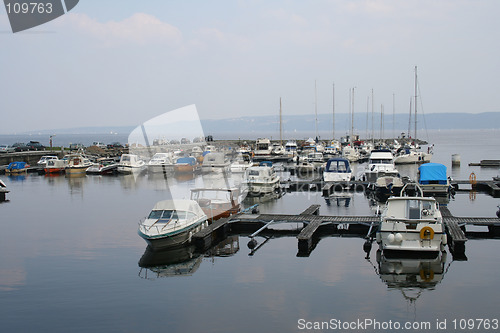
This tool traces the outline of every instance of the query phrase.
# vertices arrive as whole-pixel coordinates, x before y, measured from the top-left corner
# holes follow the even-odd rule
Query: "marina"
[[[417,256],[395,257],[384,253],[375,242],[387,198],[378,199],[371,182],[359,178],[369,161],[349,163],[354,179],[347,182],[325,181],[321,167],[306,175],[297,172],[295,161],[273,162],[281,190],[255,196],[240,197],[239,185],[244,184],[245,173],[240,170],[184,173],[176,173],[173,167],[134,174],[44,174],[37,166],[20,175],[0,175],[8,192],[0,208],[7,221],[19,221],[6,224],[0,247],[5,262],[0,292],[8,300],[18,300],[6,308],[7,326],[15,325],[16,312],[27,307],[26,302],[44,303],[49,294],[53,302],[38,314],[31,310],[42,326],[61,331],[67,326],[93,328],[71,309],[65,319],[55,315],[69,301],[70,309],[83,308],[88,317],[101,318],[94,326],[113,325],[111,331],[122,331],[129,327],[143,328],[140,318],[168,310],[168,320],[176,327],[173,331],[202,329],[202,324],[175,323],[175,316],[186,316],[181,307],[190,306],[199,309],[204,323],[222,332],[265,330],[268,325],[282,331],[295,326],[302,310],[296,302],[307,304],[307,314],[319,313],[322,317],[333,311],[344,320],[351,318],[361,300],[379,320],[412,319],[416,315],[422,320],[436,320],[436,311],[449,320],[464,301],[478,309],[475,313],[495,317],[494,311],[483,303],[495,281],[488,277],[499,274],[494,256],[498,249],[500,219],[496,216],[498,197],[495,191],[497,169],[467,166],[466,161],[481,159],[461,151],[462,167],[452,167],[450,157],[455,150],[437,140],[433,161],[447,165],[453,194],[437,197],[447,242],[443,250],[431,258]],[[185,235],[181,242],[191,238],[190,244],[172,247],[167,241],[156,248],[150,246],[137,234],[144,220],[159,201],[178,198],[196,200],[207,217],[207,225]],[[213,306],[233,314],[237,318],[221,324],[210,310],[200,310]],[[236,303],[243,312],[255,311],[266,322],[262,325],[230,310]],[[418,165],[396,166],[402,176],[417,180]],[[212,149],[224,151],[229,161],[235,160],[227,142],[215,142]],[[380,296],[395,309],[389,313],[378,308]],[[26,236],[23,245],[7,235],[20,231]],[[110,319],[117,310],[128,317],[118,324]],[[256,309],[260,304],[276,313],[276,318]],[[146,223],[147,227],[162,229],[161,223],[153,219]],[[219,208],[222,204],[235,210],[225,216]],[[141,304],[155,304],[163,310],[153,310]],[[20,329],[33,330],[32,324],[23,323]],[[82,286],[82,291],[72,289],[75,282]],[[35,205],[36,209],[23,209],[26,204]],[[341,306],[336,300],[339,296],[346,300]],[[446,306],[440,304],[442,296],[447,298]],[[41,219],[39,215],[50,215],[51,219]],[[496,298],[489,298],[488,303],[496,304]],[[421,242],[428,241],[424,230]],[[475,288],[463,286],[471,282]],[[455,292],[459,287],[465,294]],[[236,302],[231,295],[239,295]]]

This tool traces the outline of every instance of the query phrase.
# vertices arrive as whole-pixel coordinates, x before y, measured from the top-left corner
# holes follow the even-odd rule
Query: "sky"
[[[351,0],[280,1],[248,0],[177,1],[157,0],[136,1],[124,0],[80,0],[79,4],[69,13],[43,25],[15,34],[11,31],[5,9],[0,7],[0,134],[11,134],[37,130],[97,126],[136,126],[167,111],[195,104],[201,119],[212,119],[279,114],[280,97],[284,115],[324,113],[348,113],[351,108],[351,92],[354,87],[354,112],[367,112],[371,107],[370,95],[373,88],[373,105],[377,111],[383,106],[385,112],[407,113],[414,90],[415,65],[417,67],[421,113],[449,112],[472,113],[500,111],[499,87],[500,67],[500,0]]]

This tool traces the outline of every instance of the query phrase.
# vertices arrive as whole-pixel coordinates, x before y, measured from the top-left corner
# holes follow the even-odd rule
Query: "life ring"
[[[434,278],[434,273],[432,269],[427,273],[426,273],[424,269],[421,269],[420,272],[420,276],[423,281],[424,279],[424,282],[431,282]]]
[[[476,178],[476,176],[474,172],[472,172],[469,177],[469,182],[473,185],[475,185],[477,183]]]
[[[434,231],[432,227],[426,226],[420,230],[420,238],[423,239],[427,239],[432,240],[434,237]]]

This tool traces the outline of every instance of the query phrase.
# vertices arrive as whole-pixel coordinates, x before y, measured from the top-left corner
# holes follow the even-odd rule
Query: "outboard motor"
[[[496,207],[498,207],[499,208],[497,212],[496,213],[497,217],[500,218],[500,205]]]

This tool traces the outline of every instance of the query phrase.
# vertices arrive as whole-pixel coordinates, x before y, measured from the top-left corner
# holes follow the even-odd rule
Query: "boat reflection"
[[[433,290],[442,280],[446,271],[445,265],[447,254],[444,252],[432,259],[426,258],[414,258],[410,257],[400,258],[389,258],[381,254],[381,250],[377,250],[377,259],[378,267],[376,270],[382,281],[387,284],[389,289],[393,289],[400,290],[405,298],[411,301],[415,301],[424,290]]]
[[[152,279],[164,277],[181,276],[190,276],[197,270],[201,263],[203,258],[202,254],[196,254],[194,246],[186,246],[160,251],[154,251],[148,246],[142,257],[139,261],[139,265],[141,268],[139,275],[141,278]]]
[[[204,257],[226,257],[231,256],[239,251],[239,236],[231,236],[226,238],[222,241],[204,253],[200,253],[196,251],[196,247],[192,245],[185,246],[167,249],[159,251],[154,251],[148,246],[140,259],[138,264],[140,268],[139,277],[146,279],[153,279],[177,276],[190,276],[194,274],[202,263]]]

